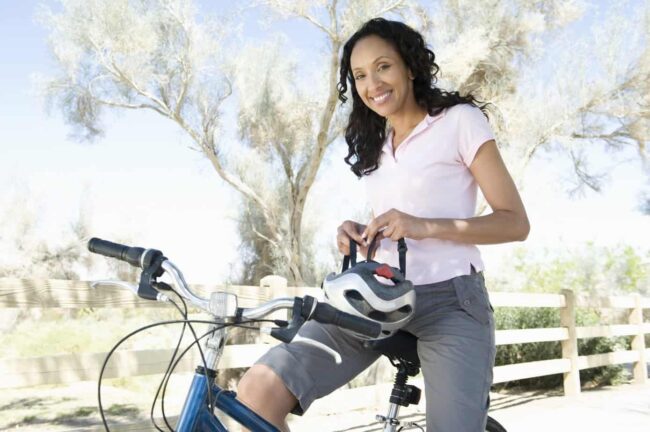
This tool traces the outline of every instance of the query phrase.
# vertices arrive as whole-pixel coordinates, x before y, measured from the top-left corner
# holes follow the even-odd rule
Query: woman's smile
[[[388,101],[389,97],[392,93],[392,90],[390,90],[382,93],[376,96],[369,98],[377,105],[382,105]]]

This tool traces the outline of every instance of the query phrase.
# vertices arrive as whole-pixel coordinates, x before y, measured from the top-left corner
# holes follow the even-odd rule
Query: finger
[[[369,222],[369,223],[362,235],[365,241],[365,244],[368,245],[370,244],[378,231],[383,227],[379,218],[376,218]]]
[[[374,228],[374,220],[376,219],[373,219],[369,221],[364,230],[361,234],[361,236],[364,240],[367,239],[369,232],[373,230]]]
[[[359,232],[355,230],[348,230],[350,231],[346,231],[348,238],[356,242],[357,244],[362,245],[364,242],[364,240]]]
[[[357,234],[361,235],[361,234],[365,229],[366,227],[367,226],[357,222],[353,222],[354,228],[355,229]]]
[[[384,238],[388,238],[393,241],[397,241],[401,236],[401,234],[402,230],[395,224],[393,224],[388,227],[382,233],[384,237]]]
[[[391,236],[395,230],[395,226],[392,224],[386,227],[387,228],[382,231],[381,232],[382,238],[392,238]]]
[[[382,234],[390,225],[389,221],[385,221],[387,222],[383,222],[377,223],[376,227],[373,231],[369,231],[366,240],[367,244],[371,244],[372,243],[374,238],[379,235],[383,235],[382,236],[381,238],[385,238],[387,234]]]
[[[378,222],[380,221],[379,217],[383,216],[383,214],[381,215],[376,217],[370,220],[364,230],[362,234],[362,236],[364,239],[368,238],[369,234],[376,232]]]
[[[348,238],[353,240],[359,244],[363,244],[363,240],[361,237],[361,233],[365,227],[365,226],[353,221],[346,221],[341,227],[345,234]]]
[[[337,244],[343,245],[341,244],[347,244],[349,240],[349,236],[342,230],[337,233],[336,238]]]
[[[367,258],[372,260],[376,254],[378,249],[379,249],[380,243],[385,237],[384,236],[384,231],[380,231],[376,234],[375,239],[375,246],[373,251],[372,256],[368,257]]]
[[[360,246],[359,251],[361,255],[367,258],[368,258],[368,247],[364,246]]]
[[[344,255],[349,255],[350,243],[352,240],[357,241],[358,244],[361,240],[359,238],[360,236],[356,229],[355,225],[356,223],[352,221],[344,221],[337,229],[337,246],[340,252],[346,254]]]
[[[338,241],[337,244],[338,249],[340,253],[344,255],[348,255],[350,254],[350,250],[349,245],[347,241]]]

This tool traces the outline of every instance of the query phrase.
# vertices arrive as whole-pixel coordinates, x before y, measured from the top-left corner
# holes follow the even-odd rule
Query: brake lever
[[[134,284],[125,281],[115,280],[100,280],[98,281],[91,281],[90,284],[91,288],[96,289],[102,286],[107,286],[120,288],[130,290],[136,297],[138,293],[138,286]]]
[[[135,284],[124,281],[116,280],[101,280],[97,281],[91,281],[90,284],[91,288],[96,289],[102,286],[115,287],[131,291],[134,295],[139,296],[138,289],[139,291],[139,286]],[[169,297],[164,294],[158,292],[155,299],[157,301],[166,302],[170,301]]]

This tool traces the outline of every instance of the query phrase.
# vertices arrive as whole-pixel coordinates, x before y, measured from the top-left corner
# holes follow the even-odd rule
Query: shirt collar
[[[446,114],[447,109],[443,108],[439,113],[433,116],[427,114],[423,120],[413,129],[409,135],[400,146],[406,144],[414,137],[430,127],[436,121],[443,118]],[[389,154],[393,154],[392,144],[394,131],[393,128],[390,128],[384,143],[382,150],[384,152],[388,152]]]

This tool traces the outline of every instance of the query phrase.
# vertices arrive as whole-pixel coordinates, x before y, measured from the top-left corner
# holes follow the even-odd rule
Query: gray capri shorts
[[[418,352],[425,384],[427,432],[483,432],[485,428],[495,354],[494,319],[482,272],[471,274],[436,283],[416,286],[416,309],[414,317],[404,329],[418,337]],[[338,366],[328,354],[304,344],[280,344],[269,351],[256,362],[266,365],[276,372],[299,402],[293,414],[303,414],[315,399],[325,396],[348,382],[378,359],[378,354],[363,347],[362,342],[335,326],[309,321],[301,329],[299,334],[326,344],[341,354],[342,362]]]

